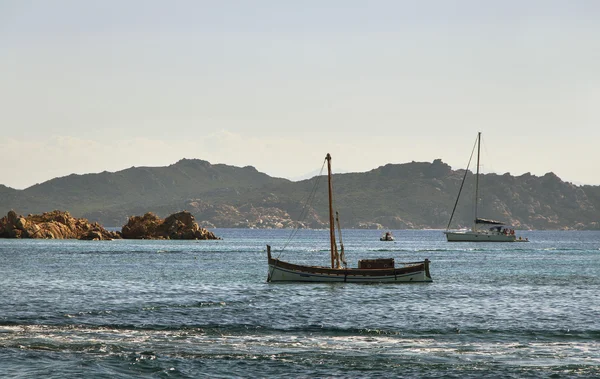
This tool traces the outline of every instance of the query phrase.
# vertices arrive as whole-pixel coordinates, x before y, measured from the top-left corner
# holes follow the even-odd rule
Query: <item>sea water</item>
[[[342,236],[349,265],[355,267],[359,258],[394,257],[397,263],[431,259],[432,284],[267,283],[266,244],[272,245],[274,255],[293,263],[329,265],[328,230],[300,230],[290,242],[291,230],[213,229],[222,241],[142,241],[0,240],[0,378],[161,377],[172,378],[299,377],[430,377],[471,378],[494,377],[600,377],[600,232],[550,231],[520,232],[530,243],[446,243],[442,231],[393,231],[395,242],[378,241],[382,231],[346,230]]]

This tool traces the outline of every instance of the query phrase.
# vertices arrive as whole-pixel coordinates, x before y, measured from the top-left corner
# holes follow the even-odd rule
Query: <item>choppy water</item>
[[[116,241],[0,240],[0,377],[226,377],[445,377],[456,378],[507,377],[600,377],[600,232],[525,232],[531,243],[495,244],[446,243],[442,231],[394,231],[396,242],[379,242],[380,231],[345,231],[344,240],[349,261],[355,264],[359,258],[394,257],[397,262],[430,259],[434,284],[267,284],[265,243],[281,248],[291,231],[215,229],[222,241]],[[287,261],[327,265],[327,231],[300,231],[295,242],[281,257]]]

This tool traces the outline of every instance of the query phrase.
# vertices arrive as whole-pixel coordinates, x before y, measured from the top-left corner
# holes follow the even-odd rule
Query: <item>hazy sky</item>
[[[184,158],[200,158],[210,162],[253,167],[272,176],[295,178],[319,168],[326,153],[333,154],[334,170],[366,171],[388,163],[442,160],[456,169],[465,167],[478,130],[483,132],[483,172],[542,175],[550,171],[573,183],[600,185],[600,1],[505,0],[499,1],[416,1],[338,0],[156,1],[0,0],[0,183],[19,189],[59,176],[125,169],[132,166],[165,166]]]

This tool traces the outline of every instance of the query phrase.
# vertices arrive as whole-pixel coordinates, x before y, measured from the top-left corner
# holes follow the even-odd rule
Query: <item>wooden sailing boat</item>
[[[358,283],[381,282],[432,282],[429,270],[429,259],[419,262],[404,263],[402,267],[395,267],[395,263],[393,258],[359,260],[358,268],[346,268],[343,244],[340,244],[340,255],[335,238],[335,229],[332,200],[331,157],[328,153],[326,157],[328,173],[329,226],[331,267],[319,266],[309,266],[290,263],[271,257],[271,247],[267,244],[268,266],[268,282],[290,281],[309,282],[347,282]],[[344,265],[340,265],[340,258]],[[339,219],[337,227],[339,228]]]
[[[522,237],[517,238],[513,229],[512,229],[503,222],[487,219],[479,218],[478,214],[480,163],[480,152],[481,132],[478,132],[477,140],[476,144],[477,148],[477,165],[475,179],[474,219],[473,227],[469,230],[461,230],[451,231],[449,229],[461,192],[469,168],[467,167],[454,207],[445,233],[448,242],[528,242],[527,238],[523,239]]]

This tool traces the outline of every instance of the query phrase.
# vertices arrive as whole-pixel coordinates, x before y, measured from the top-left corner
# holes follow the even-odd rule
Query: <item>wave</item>
[[[24,351],[15,349],[14,353],[0,354],[4,367],[3,374],[10,373],[7,377],[42,377],[46,378],[113,377],[133,378],[144,377],[177,377],[185,378],[202,376],[223,378],[238,377],[299,378],[330,377],[381,378],[396,377],[441,377],[454,379],[487,378],[498,378],[599,377],[600,369],[594,362],[587,362],[567,355],[560,358],[544,357],[520,349],[516,355],[510,349],[504,352],[488,347],[483,351],[474,350],[473,346],[465,345],[461,348],[448,346],[424,346],[408,344],[379,346],[376,340],[371,344],[352,344],[346,349],[327,345],[314,347],[289,345],[268,347],[257,345],[231,346],[231,351],[203,346],[195,348],[167,349],[162,347],[91,354],[69,354],[59,355],[51,351]],[[565,351],[557,350],[560,355]]]
[[[489,373],[504,369],[517,370],[509,377],[521,377],[523,373],[532,372],[544,377],[559,367],[562,377],[566,372],[593,374],[600,373],[597,343],[600,334],[598,330],[562,331],[541,329],[533,331],[529,330],[430,328],[407,330],[333,327],[316,324],[293,327],[274,327],[239,323],[229,325],[208,323],[191,325],[134,325],[120,324],[56,326],[38,325],[0,326],[0,358],[6,366],[27,363],[27,373],[46,373],[52,362],[44,359],[51,357],[58,362],[69,362],[71,367],[84,367],[87,373],[101,365],[108,365],[113,373],[123,370],[126,375],[150,373],[161,376],[173,376],[181,368],[199,365],[194,371],[213,376],[230,376],[238,371],[241,376],[272,377],[288,377],[295,371],[305,377],[335,376],[336,371],[344,376],[380,377],[403,376],[416,369],[415,376],[465,377],[464,372],[470,373],[467,377],[495,377]],[[93,362],[93,366],[79,364],[80,360]],[[37,368],[38,357],[45,365]],[[106,367],[100,367],[102,375],[106,375]],[[28,356],[27,362],[20,358],[24,353]]]
[[[500,329],[467,328],[461,329],[457,327],[400,329],[344,327],[327,326],[318,324],[311,324],[303,326],[272,326],[256,324],[239,323],[223,324],[214,323],[166,324],[150,324],[112,323],[99,325],[81,324],[48,325],[44,324],[20,324],[3,321],[0,325],[0,341],[12,334],[17,334],[21,336],[28,334],[38,335],[43,334],[52,335],[56,333],[87,333],[122,332],[125,336],[131,333],[154,332],[173,332],[200,333],[204,335],[222,335],[226,333],[230,335],[250,336],[269,335],[307,335],[325,337],[360,336],[374,336],[407,337],[415,339],[425,339],[450,337],[452,339],[459,335],[464,339],[473,340],[478,339],[516,341],[524,339],[539,341],[596,341],[600,339],[600,330],[594,329],[571,329],[567,330],[553,329],[522,329],[518,328]]]

